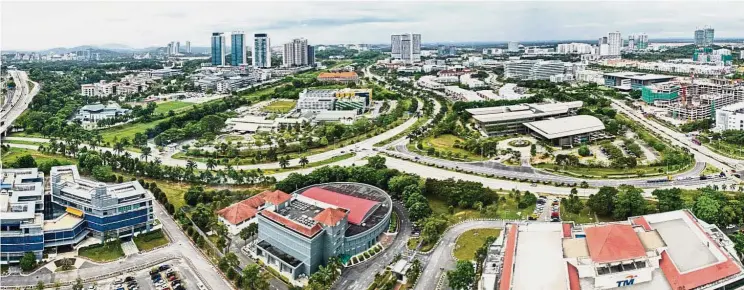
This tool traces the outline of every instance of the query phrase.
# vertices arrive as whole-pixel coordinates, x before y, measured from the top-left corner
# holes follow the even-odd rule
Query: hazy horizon
[[[361,43],[380,44],[389,43],[390,34],[410,32],[422,34],[423,43],[582,40],[594,40],[612,31],[620,31],[625,39],[628,34],[647,33],[650,39],[692,39],[695,28],[706,26],[714,27],[717,39],[743,37],[744,15],[735,11],[744,11],[744,2],[457,2],[175,2],[53,2],[49,3],[4,1],[1,5],[2,26],[0,44],[1,50],[40,50],[87,45],[98,46],[109,44],[124,45],[133,48],[162,47],[171,41],[190,41],[193,47],[208,47],[211,32],[225,32],[228,44],[231,31],[244,31],[250,39],[254,33],[268,33],[274,46],[294,38],[303,37],[313,44]]]

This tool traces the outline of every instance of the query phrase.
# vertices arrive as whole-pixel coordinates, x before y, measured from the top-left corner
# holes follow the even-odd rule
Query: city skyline
[[[193,47],[209,47],[209,39],[204,36],[216,32],[244,31],[250,35],[257,33],[270,33],[277,44],[299,37],[313,39],[315,44],[358,43],[388,44],[390,35],[409,31],[426,35],[425,43],[444,42],[463,42],[540,41],[572,39],[595,39],[615,30],[625,34],[646,33],[652,38],[676,38],[693,39],[693,30],[706,26],[715,27],[717,38],[742,37],[740,28],[744,23],[744,17],[732,11],[744,10],[744,3],[729,3],[725,5],[709,5],[702,14],[698,8],[700,3],[644,3],[644,9],[637,9],[631,1],[622,6],[617,3],[541,3],[521,2],[435,3],[415,2],[393,3],[262,3],[260,10],[250,9],[255,3],[230,2],[232,9],[218,9],[219,5],[197,2],[189,2],[176,5],[169,3],[127,3],[117,2],[95,3],[47,3],[41,6],[37,3],[5,2],[1,13],[5,23],[27,23],[23,25],[3,25],[0,46],[3,50],[38,50],[86,45],[122,44],[132,48],[161,47],[164,39],[190,39]],[[34,18],[47,21],[26,21]],[[65,10],[64,16],[57,12]]]

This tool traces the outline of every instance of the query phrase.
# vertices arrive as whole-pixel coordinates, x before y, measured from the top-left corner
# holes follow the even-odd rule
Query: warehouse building
[[[529,129],[523,124],[527,123],[552,118],[567,117],[575,114],[577,110],[583,106],[583,102],[578,101],[572,102],[553,103],[535,104],[524,104],[508,106],[468,109],[466,110],[477,124],[477,128],[485,134],[492,136],[527,133]]]
[[[605,127],[601,120],[593,116],[587,115],[578,115],[562,118],[545,120],[526,123],[524,124],[532,135],[539,139],[545,140],[554,145],[560,147],[568,147],[605,138],[607,136],[603,133]]]
[[[259,231],[257,241],[252,248],[256,254],[264,263],[277,269],[281,274],[294,279],[303,276],[309,276],[332,257],[341,256],[342,261],[367,250],[378,242],[381,236],[388,228],[392,211],[392,202],[389,195],[381,189],[369,185],[357,183],[328,183],[302,188],[291,194],[280,193],[265,199],[266,204],[263,210],[258,213],[257,219]]]
[[[486,260],[491,262],[489,273],[496,273],[498,277],[485,280],[482,289],[554,289],[587,290],[620,288],[666,290],[693,289],[697,290],[738,289],[744,285],[744,268],[734,248],[734,244],[719,228],[698,219],[688,210],[675,211],[628,218],[629,221],[578,225],[571,223],[547,223],[507,224],[504,230],[505,235],[501,244],[495,245],[494,251],[490,251]]]

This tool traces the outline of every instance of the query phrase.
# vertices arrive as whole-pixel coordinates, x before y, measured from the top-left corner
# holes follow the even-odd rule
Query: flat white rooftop
[[[559,223],[531,223],[533,224],[520,225],[517,242],[517,249],[515,259],[515,271],[512,277],[513,285],[512,289],[519,290],[548,289],[554,290],[561,289],[567,289],[566,263],[563,258],[562,253],[562,225]]]
[[[666,243],[668,248],[667,251],[678,270],[683,273],[695,269],[713,264],[718,262],[718,260],[706,244],[707,240],[703,240],[697,235],[693,231],[687,223],[682,219],[675,219],[654,223],[650,223],[651,227],[657,230]]]
[[[563,118],[551,119],[526,123],[524,125],[533,131],[548,139],[552,139],[599,131],[604,130],[605,127],[601,120],[593,116],[587,115],[578,115]]]

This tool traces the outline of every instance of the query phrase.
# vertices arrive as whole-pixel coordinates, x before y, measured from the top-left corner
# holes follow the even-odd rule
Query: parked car
[[[168,269],[171,267],[167,264],[163,264],[165,265],[161,265],[159,268],[160,271],[163,271]]]

